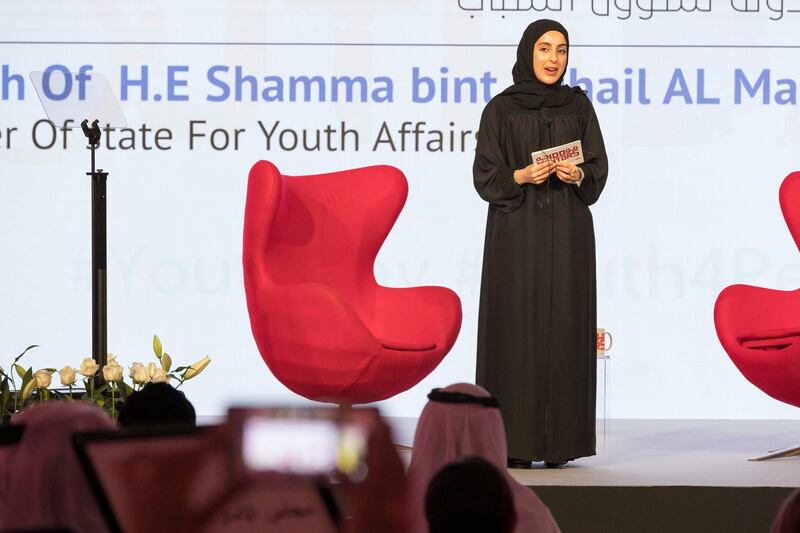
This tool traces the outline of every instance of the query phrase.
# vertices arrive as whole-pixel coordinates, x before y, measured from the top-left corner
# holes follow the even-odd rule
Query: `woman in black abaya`
[[[539,20],[528,26],[521,39],[512,73],[514,84],[488,102],[482,114],[473,171],[475,188],[488,206],[480,300],[476,382],[500,399],[507,432],[509,465],[529,468],[532,461],[545,461],[549,467],[565,465],[568,460],[595,454],[596,318],[595,246],[592,217],[588,207],[598,200],[607,179],[607,161],[602,135],[592,104],[583,91],[562,84],[569,52],[569,35],[564,27],[553,20]],[[531,153],[581,139],[584,163],[532,164]]]

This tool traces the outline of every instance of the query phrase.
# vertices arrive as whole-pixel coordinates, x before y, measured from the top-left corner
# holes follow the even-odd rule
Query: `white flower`
[[[168,374],[164,369],[158,368],[155,373],[154,377],[152,379],[152,383],[170,383],[170,378]]]
[[[108,382],[117,381],[121,381],[123,378],[123,367],[116,362],[115,358],[111,358],[110,362],[103,367],[103,376],[104,380]]]
[[[211,361],[209,356],[205,356],[204,358],[191,365],[185,372],[183,376],[184,380],[188,380],[193,378],[200,374],[208,365]]]
[[[59,370],[60,381],[62,385],[66,386],[70,386],[74,384],[76,380],[76,370],[68,365]]]
[[[43,389],[49,387],[52,381],[51,371],[42,369],[37,371],[33,375],[33,379],[36,384],[36,388]]]
[[[147,364],[147,372],[149,380],[152,381],[156,374],[156,373],[159,369],[159,368],[155,363],[151,362]]]
[[[98,372],[99,366],[96,361],[92,358],[84,358],[80,364],[79,373],[86,377],[92,377]]]
[[[143,364],[138,362],[134,362],[129,369],[129,375],[133,382],[138,384],[142,384],[147,383],[150,379],[147,368]]]

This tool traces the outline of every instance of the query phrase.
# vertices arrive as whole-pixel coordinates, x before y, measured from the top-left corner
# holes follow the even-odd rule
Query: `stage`
[[[609,421],[607,439],[602,432],[602,422],[598,423],[598,455],[576,461],[563,469],[549,470],[539,464],[533,470],[509,470],[516,480],[531,487],[550,508],[564,533],[589,532],[766,532],[781,501],[796,487],[800,486],[800,457],[757,462],[747,460],[773,450],[800,444],[800,421],[772,420],[638,420],[620,419]],[[390,422],[394,430],[396,443],[411,446],[416,418],[391,418]],[[403,460],[410,461],[412,450],[402,449]]]

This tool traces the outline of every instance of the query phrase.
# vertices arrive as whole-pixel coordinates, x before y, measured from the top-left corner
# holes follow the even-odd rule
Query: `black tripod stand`
[[[91,171],[86,174],[91,176],[92,212],[91,218],[92,230],[92,354],[93,358],[101,368],[107,364],[107,264],[106,255],[107,241],[106,218],[106,184],[108,173],[95,168],[95,152],[100,143],[101,133],[98,120],[94,120],[90,127],[87,120],[82,120],[81,127],[84,134],[87,138],[91,149]],[[102,373],[98,373],[95,381],[102,381]]]

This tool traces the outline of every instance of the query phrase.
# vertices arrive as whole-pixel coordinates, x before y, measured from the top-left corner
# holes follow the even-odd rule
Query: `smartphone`
[[[373,409],[301,408],[232,408],[229,418],[237,427],[240,463],[244,470],[251,473],[268,472],[304,476],[331,476],[342,474],[356,481],[366,475],[365,460],[370,427],[377,414]]]

